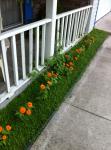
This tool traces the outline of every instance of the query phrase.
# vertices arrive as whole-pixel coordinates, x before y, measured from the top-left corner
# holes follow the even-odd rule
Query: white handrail
[[[86,9],[94,7],[91,5],[88,6],[84,7],[73,10],[63,13],[57,15],[56,18],[57,19],[59,19],[72,14]]]
[[[19,34],[23,32],[27,31],[33,28],[35,28],[39,26],[43,25],[47,23],[50,23],[51,21],[51,19],[44,19],[39,21],[38,21],[30,24],[19,27],[5,32],[0,34],[0,40],[2,40],[8,38],[17,34]]]

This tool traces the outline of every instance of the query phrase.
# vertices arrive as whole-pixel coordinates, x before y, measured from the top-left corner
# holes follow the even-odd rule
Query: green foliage
[[[9,139],[5,146],[0,145],[0,149],[5,150],[21,150],[25,149],[31,144],[32,144],[41,132],[51,116],[57,110],[61,103],[64,99],[64,97],[71,87],[72,86],[78,81],[93,57],[96,54],[97,50],[101,45],[105,39],[108,35],[108,33],[98,30],[94,29],[91,33],[80,42],[68,52],[64,55],[65,54],[56,54],[56,55],[53,59],[49,59],[47,62],[47,71],[44,72],[39,75],[26,90],[12,101],[7,107],[0,111],[1,116],[0,117],[0,123],[3,124],[7,123],[12,124],[13,128],[13,133],[12,131]],[[33,109],[33,113],[27,121],[27,119],[22,122],[14,115],[19,108],[23,105],[27,103],[29,101],[33,102],[34,107]],[[92,44],[89,44],[89,40],[90,42]],[[50,81],[49,83],[47,82]]]

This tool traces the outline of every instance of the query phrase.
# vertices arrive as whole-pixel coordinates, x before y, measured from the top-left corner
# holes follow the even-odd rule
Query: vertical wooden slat
[[[77,14],[77,21],[74,23],[76,23],[75,32],[75,39],[74,39],[75,41],[78,37],[77,38],[78,33],[78,31],[80,24],[79,23],[80,19],[80,12],[81,11],[77,12],[76,16]]]
[[[77,23],[77,13],[75,13],[74,19],[73,32],[72,38],[72,42],[74,42],[76,33]]]
[[[16,38],[14,35],[11,39],[12,49],[12,53],[13,65],[14,77],[15,85],[18,85],[18,79],[19,81],[18,72],[18,68],[17,57],[17,53],[16,42]]]
[[[42,28],[42,45],[41,58],[41,65],[44,65],[45,55],[45,37],[46,29],[46,25],[43,25]]]
[[[85,18],[85,20],[83,28],[83,32],[85,35],[85,32],[86,26],[88,22],[89,14],[92,8],[88,8],[86,11]]]
[[[72,41],[72,36],[74,33],[73,32],[74,20],[75,14],[73,14],[72,17],[71,28],[70,33],[69,42],[71,45]]]
[[[84,20],[84,10],[82,11],[81,12],[80,25],[79,29],[79,33],[78,37],[80,38],[82,35],[82,31]]]
[[[80,36],[84,35],[83,34],[83,29],[85,21],[86,11],[87,10],[83,10],[82,22],[81,23]]]
[[[36,69],[38,69],[39,63],[39,27],[37,27],[36,30],[36,48],[35,61],[35,65]]]
[[[29,30],[29,73],[31,73],[33,68],[33,29]]]
[[[57,22],[57,34],[56,45],[56,49],[57,51],[60,45],[60,19],[58,19]]]
[[[68,16],[66,16],[65,22],[64,33],[63,44],[63,48],[65,48],[66,44],[66,36],[67,32],[68,20]]]
[[[26,63],[25,59],[26,61],[25,56],[26,58],[25,53],[25,42],[24,33],[25,32],[21,33],[21,50],[22,64],[22,73],[24,81],[26,78]]]
[[[5,44],[5,40],[2,40],[1,43],[2,53],[3,59],[4,71],[5,75],[5,79],[7,90],[7,92],[10,92],[10,81],[9,74],[8,65],[6,52],[7,50]]]
[[[63,39],[64,27],[64,18],[63,16],[61,23],[61,34],[60,41],[62,47],[63,45]]]
[[[82,16],[82,14],[83,16],[82,11],[80,11],[79,21],[78,24],[77,37],[76,38],[78,39],[80,35],[80,30],[81,26]]]
[[[69,18],[68,30],[67,35],[67,39],[66,46],[70,44],[69,42],[70,36],[71,32],[70,34],[71,27],[72,15],[72,13]]]

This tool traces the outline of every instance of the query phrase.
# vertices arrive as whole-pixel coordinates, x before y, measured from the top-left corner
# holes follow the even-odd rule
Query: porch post
[[[89,27],[88,32],[90,32],[94,27],[96,19],[97,9],[98,11],[99,0],[91,0],[91,5],[93,5],[92,11],[90,17]]]
[[[1,34],[1,30],[3,29],[2,21],[1,8],[0,6],[0,32]]]
[[[55,35],[56,21],[57,6],[57,0],[46,0],[46,18],[48,18],[52,19],[51,23],[47,24],[46,29],[46,45],[45,56],[46,58],[50,57],[54,55],[55,40]]]

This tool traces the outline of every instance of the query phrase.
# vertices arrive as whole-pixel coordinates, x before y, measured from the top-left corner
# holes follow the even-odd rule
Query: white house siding
[[[98,20],[109,12],[111,11],[111,0],[100,0],[99,3],[97,14],[96,21]]]

